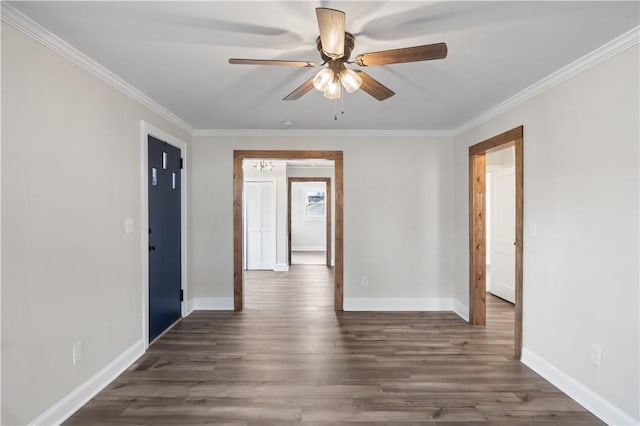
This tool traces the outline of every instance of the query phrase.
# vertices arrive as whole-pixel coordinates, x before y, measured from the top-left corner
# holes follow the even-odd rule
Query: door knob
[[[149,245],[149,251],[156,251],[156,245]]]

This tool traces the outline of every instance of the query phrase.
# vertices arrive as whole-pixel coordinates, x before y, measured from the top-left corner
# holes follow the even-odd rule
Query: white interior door
[[[275,183],[271,181],[245,182],[245,203],[246,269],[274,269],[276,257],[276,210]]]
[[[515,302],[515,168],[508,168],[492,172],[491,180],[491,209],[490,213],[491,231],[490,255],[491,263],[491,293],[513,303]]]

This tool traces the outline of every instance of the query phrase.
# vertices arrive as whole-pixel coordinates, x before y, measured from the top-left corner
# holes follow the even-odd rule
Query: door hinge
[[[184,290],[181,289],[180,292],[180,300],[181,302],[184,301]]]
[[[183,169],[183,159],[181,156],[180,161],[180,169]]]

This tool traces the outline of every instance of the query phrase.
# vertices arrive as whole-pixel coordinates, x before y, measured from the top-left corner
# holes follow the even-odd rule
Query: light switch
[[[125,218],[124,221],[124,226],[125,234],[132,234],[134,231],[134,223],[132,218]]]

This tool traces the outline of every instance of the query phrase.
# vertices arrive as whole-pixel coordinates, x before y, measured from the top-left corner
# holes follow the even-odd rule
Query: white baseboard
[[[555,366],[533,352],[527,348],[523,348],[522,353],[521,362],[526,365],[566,394],[603,421],[610,425],[636,425],[640,424],[639,420],[634,418],[599,395],[595,392],[562,371]]]
[[[467,322],[469,321],[469,307],[465,305],[457,300],[454,300],[454,312]]]
[[[66,396],[29,424],[31,425],[59,425],[67,419],[116,378],[138,359],[144,352],[144,343],[142,338],[122,353],[105,367],[79,386]]]
[[[190,315],[195,309],[194,304],[194,298],[192,298],[187,300],[186,308],[186,312],[185,317]]]
[[[345,311],[453,311],[453,299],[447,298],[344,298],[343,307]]]
[[[274,271],[285,272],[289,270],[289,264],[287,263],[277,263],[274,267],[273,269]]]
[[[197,297],[193,299],[193,310],[233,310],[234,308],[233,297]]]
[[[326,248],[323,246],[303,246],[293,247],[292,245],[291,251],[326,251]]]

